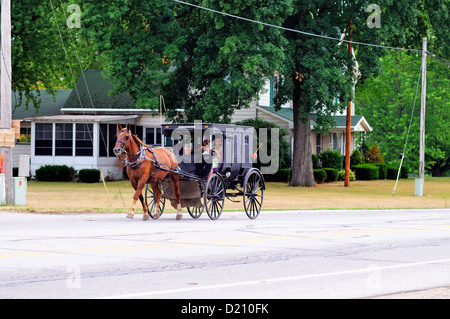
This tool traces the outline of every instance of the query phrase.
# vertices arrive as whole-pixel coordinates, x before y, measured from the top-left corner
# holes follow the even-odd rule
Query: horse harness
[[[169,171],[167,172],[179,171],[180,167],[174,167],[167,164],[161,163],[158,161],[155,153],[151,147],[147,146],[139,145],[139,152],[131,155],[137,155],[135,161],[129,161],[127,155],[124,161],[126,166],[132,169],[138,169],[144,162],[146,160],[152,161],[154,163],[152,169],[148,182],[157,182],[156,174],[158,170]],[[148,150],[152,154],[153,158],[147,157],[145,151]],[[168,168],[161,167],[162,165]]]

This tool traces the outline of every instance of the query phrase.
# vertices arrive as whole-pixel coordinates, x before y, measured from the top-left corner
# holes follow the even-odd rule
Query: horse
[[[179,165],[175,156],[170,150],[163,148],[151,148],[145,144],[135,135],[131,133],[129,123],[124,129],[119,123],[117,126],[117,138],[113,152],[119,158],[126,154],[125,161],[127,174],[135,191],[132,206],[130,211],[126,217],[131,219],[134,217],[136,201],[139,199],[142,205],[144,213],[143,218],[144,221],[149,219],[148,209],[145,203],[142,191],[147,182],[151,184],[155,197],[155,213],[153,217],[155,219],[160,218],[160,208],[158,204],[161,198],[161,192],[158,183],[168,175],[173,187],[177,204],[177,212],[176,219],[178,220],[182,218],[180,199],[179,175],[169,171],[176,170]],[[161,169],[162,165],[167,170]]]

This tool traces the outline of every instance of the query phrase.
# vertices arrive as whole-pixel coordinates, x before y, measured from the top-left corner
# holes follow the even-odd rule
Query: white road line
[[[332,276],[335,276],[351,274],[372,272],[375,270],[385,270],[406,268],[432,264],[437,264],[450,263],[450,258],[448,259],[444,259],[420,262],[395,265],[373,268],[374,267],[360,269],[323,273],[305,275],[284,277],[249,281],[234,283],[223,284],[204,286],[200,286],[184,288],[162,290],[127,294],[116,295],[100,297],[96,299],[117,299],[138,298],[148,296],[165,294],[189,292],[212,289],[217,289],[253,285],[267,283],[274,283],[278,282],[299,280]]]

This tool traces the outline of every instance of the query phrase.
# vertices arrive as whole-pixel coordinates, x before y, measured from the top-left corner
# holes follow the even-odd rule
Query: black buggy
[[[175,170],[169,169],[180,176],[181,207],[186,207],[191,217],[198,219],[205,210],[209,217],[214,220],[219,218],[223,210],[225,197],[232,201],[242,196],[245,212],[250,219],[255,219],[260,213],[263,201],[263,192],[265,188],[264,177],[258,169],[252,167],[253,159],[257,157],[253,153],[253,143],[256,138],[253,127],[233,125],[200,123],[162,124],[163,147],[172,148],[179,162],[179,167]],[[162,214],[167,199],[171,201],[172,206],[176,209],[176,201],[172,185],[167,179],[158,183],[163,195],[158,205]],[[145,199],[149,214],[153,218],[155,210],[155,197],[151,187],[147,182],[145,190]],[[162,166],[158,169],[169,170]],[[220,139],[222,139],[222,147],[220,148]]]

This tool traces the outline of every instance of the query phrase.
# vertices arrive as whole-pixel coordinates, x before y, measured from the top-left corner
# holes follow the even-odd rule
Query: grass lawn
[[[365,181],[350,182],[350,187],[345,187],[343,182],[328,183],[309,188],[298,188],[290,187],[285,183],[268,183],[264,195],[263,210],[283,210],[290,209],[294,210],[325,209],[384,209],[407,208],[449,208],[448,198],[450,194],[450,178],[429,178],[425,179],[425,197],[414,197],[414,178],[399,181],[395,196],[392,195],[395,181],[391,180]],[[9,210],[29,212],[54,212],[58,213],[81,212],[126,212],[130,209],[134,192],[129,181],[106,182],[110,200],[109,202],[103,183],[92,184],[65,182],[42,182],[32,181],[28,183],[26,206],[2,206],[1,210]],[[243,210],[243,202],[233,202],[225,200],[225,210]],[[167,201],[165,212],[175,212]],[[142,207],[138,201],[137,208],[137,213],[142,213]]]

